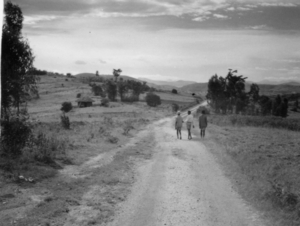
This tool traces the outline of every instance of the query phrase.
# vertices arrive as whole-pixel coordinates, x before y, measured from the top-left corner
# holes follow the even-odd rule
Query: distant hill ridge
[[[187,85],[194,84],[197,82],[191,81],[182,80],[172,81],[173,80],[168,81],[158,80],[154,80],[146,78],[137,78],[140,80],[152,83],[158,85],[164,85],[171,86],[175,87],[180,88]]]

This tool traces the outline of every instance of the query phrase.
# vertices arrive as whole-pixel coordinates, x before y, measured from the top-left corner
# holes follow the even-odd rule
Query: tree
[[[118,84],[118,91],[120,95],[121,100],[124,101],[130,101],[128,102],[138,101],[139,99],[140,94],[146,92],[144,91],[148,91],[150,89],[146,82],[141,82],[133,80],[128,80],[124,81],[120,79],[120,81]]]
[[[92,87],[92,91],[95,96],[98,96],[105,97],[105,95],[102,87],[100,86],[102,85],[92,84],[92,83],[88,85]]]
[[[115,81],[117,82],[118,78],[122,72],[122,70],[120,69],[113,69],[113,76],[115,77]]]
[[[284,98],[283,103],[281,105],[281,109],[280,113],[281,117],[285,117],[284,118],[288,116],[288,99],[286,98]]]
[[[71,102],[64,102],[63,101],[62,106],[60,110],[64,112],[65,113],[66,113],[72,110],[73,107]]]
[[[125,96],[125,95],[128,91],[127,81],[124,81],[120,79],[120,82],[118,84],[118,90],[121,101],[123,101]]]
[[[212,76],[208,83],[208,90],[207,99],[218,114],[221,111],[224,115],[229,111],[233,112],[233,107],[236,106],[236,113],[244,112],[248,104],[248,95],[245,91],[245,80],[248,78],[241,76],[243,75],[238,76],[234,74],[237,73],[237,70],[232,71],[232,69],[229,69],[228,75],[224,78],[221,76],[216,75]]]
[[[22,12],[19,6],[9,1],[5,3],[4,10],[5,16],[3,25],[2,40],[1,81],[2,86],[1,93],[2,98],[1,113],[2,111],[1,117],[9,117],[10,108],[13,107],[17,108],[17,115],[19,115],[19,108],[27,93],[31,91],[37,93],[37,89],[36,82],[38,78],[30,73],[28,73],[33,66],[34,57],[31,49],[27,41],[23,37],[21,32],[22,28],[23,18]]]
[[[281,114],[281,107],[282,99],[280,95],[277,95],[275,99],[272,104],[272,114],[275,116],[280,116]]]
[[[177,90],[176,89],[172,89],[171,93],[172,92],[174,94],[178,94]]]
[[[156,107],[156,106],[161,104],[161,101],[160,96],[159,96],[155,94],[150,92],[149,94],[148,92],[145,99],[148,105],[152,107]]]
[[[296,111],[298,111],[299,103],[298,99],[296,99],[296,101],[294,103],[294,109],[293,107],[294,111],[298,112]]]
[[[208,100],[210,105],[214,108],[217,113],[219,113],[222,106],[222,105],[226,104],[226,98],[225,91],[224,93],[226,82],[225,84],[225,80],[221,75],[220,78],[217,74],[213,76],[212,76],[209,81],[208,84],[208,92],[206,96],[207,100]]]
[[[107,80],[105,84],[107,96],[108,97],[110,101],[116,101],[117,91],[117,84],[112,80]]]
[[[248,94],[249,94],[250,100],[251,98],[254,103],[258,102],[259,98],[259,86],[257,84],[253,83],[250,88],[250,90]]]
[[[97,70],[96,72],[96,76],[99,76],[99,74]]]

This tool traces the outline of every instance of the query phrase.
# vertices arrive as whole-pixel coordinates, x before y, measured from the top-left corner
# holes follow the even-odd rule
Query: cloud
[[[203,17],[199,17],[192,19],[194,21],[201,22],[205,21],[209,19],[209,17],[205,16],[201,16]]]
[[[229,11],[235,11],[236,10],[235,7],[230,7],[225,10]]]
[[[44,24],[57,21],[61,21],[65,22],[77,18],[87,19],[88,18],[113,18],[132,19],[132,22],[140,24],[147,27],[144,23],[155,21],[151,24],[151,28],[155,29],[182,28],[180,29],[227,28],[237,28],[252,27],[255,29],[262,24],[264,24],[275,29],[284,30],[300,30],[300,4],[295,0],[284,1],[267,0],[263,2],[258,0],[165,0],[103,0],[99,1],[91,0],[62,0],[58,1],[40,0],[15,0],[15,2],[21,6],[22,10],[24,9],[25,20],[24,24],[33,29],[39,30]],[[192,23],[195,22],[204,22],[202,23]],[[65,30],[70,29],[66,26]],[[50,28],[50,25],[45,26]],[[53,23],[52,27],[55,27]]]
[[[50,15],[42,15],[30,16],[26,16],[25,14],[24,18],[24,22],[22,23],[29,25],[33,25],[39,23],[37,22],[45,21],[49,21],[54,20],[58,18],[58,16]]]
[[[80,65],[86,65],[87,63],[86,62],[81,60],[77,60],[76,62],[75,60],[75,64]]]
[[[246,29],[261,30],[270,30],[273,28],[266,26],[268,25],[255,25],[257,26],[252,26],[246,27]]]
[[[218,14],[213,14],[214,17],[220,19],[227,19],[228,17],[229,16]]]
[[[292,3],[261,3],[258,5],[262,6],[271,7],[296,7],[299,5]]]
[[[237,7],[237,10],[242,11],[247,11],[251,10],[251,8],[241,7]]]
[[[99,62],[102,64],[107,64],[107,62],[101,59],[99,59]]]

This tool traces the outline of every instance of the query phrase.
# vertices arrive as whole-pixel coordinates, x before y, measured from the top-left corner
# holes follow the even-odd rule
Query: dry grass
[[[225,165],[225,170],[244,198],[248,201],[254,204],[257,209],[261,211],[261,214],[267,218],[275,220],[269,225],[284,225],[295,226],[300,224],[300,193],[299,195],[300,179],[299,175],[300,169],[300,152],[299,148],[300,144],[299,136],[299,132],[290,131],[281,129],[241,126],[224,125],[223,120],[228,121],[228,119],[220,120],[213,116],[209,116],[211,122],[216,123],[222,127],[211,124],[209,126],[209,133],[207,138],[204,142],[218,158],[221,164]]]
[[[94,106],[86,108],[78,108],[75,101],[77,94],[91,95],[90,87],[73,79],[66,81],[64,77],[43,76],[40,85],[40,98],[28,103],[28,111],[30,115],[30,119],[34,125],[34,133],[43,132],[47,138],[55,138],[66,143],[65,158],[62,153],[55,157],[56,166],[62,168],[69,164],[73,164],[65,168],[76,175],[77,170],[80,170],[84,163],[95,157],[112,153],[125,144],[142,129],[148,124],[173,113],[170,105],[163,104],[153,109],[142,102],[127,104],[118,102],[110,103],[110,107],[100,107],[100,100],[95,98]],[[68,174],[57,174],[57,169],[42,163],[37,164],[29,161],[23,163],[17,173],[37,180],[41,183],[31,184],[27,183],[21,186],[3,180],[0,170],[0,193],[7,194],[12,193],[12,185],[17,189],[24,186],[30,186],[27,192],[31,193],[18,194],[8,202],[0,208],[0,217],[4,225],[8,225],[15,216],[15,212],[22,208],[26,209],[26,217],[18,220],[18,225],[37,225],[43,224],[64,225],[69,210],[74,206],[82,204],[82,199],[96,212],[100,214],[96,219],[90,219],[89,225],[107,222],[112,218],[117,203],[125,199],[134,178],[132,159],[136,157],[146,159],[151,158],[151,150],[153,139],[146,137],[145,139],[116,154],[110,163],[98,168],[87,169],[80,173],[87,173],[85,177],[74,178]],[[73,109],[66,114],[70,120],[70,129],[64,129],[60,123],[60,104],[65,101],[73,102]],[[36,206],[29,202],[31,195],[44,197],[46,193],[47,197]],[[86,197],[86,191],[95,186],[90,197]],[[4,218],[1,210],[7,211]]]

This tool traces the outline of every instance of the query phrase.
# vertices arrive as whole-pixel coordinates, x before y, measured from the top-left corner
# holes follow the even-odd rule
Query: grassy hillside
[[[177,87],[169,85],[159,85],[146,81],[148,80],[141,79],[137,79],[126,75],[122,75],[118,78],[122,78],[125,80],[133,80],[143,82],[145,81],[149,87],[152,87],[158,90],[163,90],[170,91],[175,88],[175,89],[179,89]],[[110,79],[114,79],[114,76],[112,75],[104,75],[102,74],[98,77],[94,76],[96,75],[92,73],[81,73],[76,75],[76,78],[80,79],[82,81],[86,80],[87,82],[89,78],[97,78]]]
[[[89,212],[96,212],[101,215],[97,218],[92,218],[91,223],[81,223],[75,225],[102,225],[108,222],[112,217],[117,204],[126,198],[129,187],[132,183],[134,178],[132,161],[137,157],[139,162],[152,156],[149,148],[154,140],[150,135],[129,146],[126,145],[131,138],[140,136],[141,132],[148,124],[172,114],[169,105],[161,105],[155,108],[147,106],[145,102],[140,102],[127,104],[118,102],[110,103],[109,107],[100,106],[100,99],[91,96],[91,87],[83,83],[77,78],[68,78],[61,76],[41,76],[41,80],[38,84],[40,98],[30,101],[27,106],[34,138],[29,141],[38,141],[39,146],[29,146],[23,149],[19,159],[8,159],[1,155],[2,149],[0,149],[0,225],[31,225],[63,225],[71,212],[85,200],[84,194],[92,187],[101,186],[88,204]],[[73,110],[65,114],[70,118],[70,129],[65,129],[61,124],[61,104],[65,101],[72,102]],[[82,108],[77,107],[75,101],[78,93],[90,96],[95,100],[92,107]],[[105,208],[105,212],[99,211],[99,207]]]
[[[94,77],[92,78],[96,77],[96,75],[92,73],[81,73],[76,75],[75,74],[76,78],[89,78]],[[123,78],[125,80],[131,80],[140,81],[137,79],[126,75],[122,75],[118,78]],[[106,75],[102,74],[98,77],[101,77],[105,79],[114,79],[114,76],[112,75]]]
[[[196,84],[192,84],[181,87],[181,89],[183,92],[192,93],[201,94],[199,95],[205,96],[207,92],[208,86],[207,88],[207,83],[194,83]]]
[[[245,200],[253,204],[265,217],[276,220],[272,225],[277,226],[286,225],[295,226],[300,224],[300,199],[299,188],[300,184],[299,171],[300,170],[299,133],[300,125],[294,125],[297,121],[293,119],[287,119],[262,117],[234,116],[210,115],[209,118],[208,136],[203,142],[217,158],[224,168],[226,173]]]

